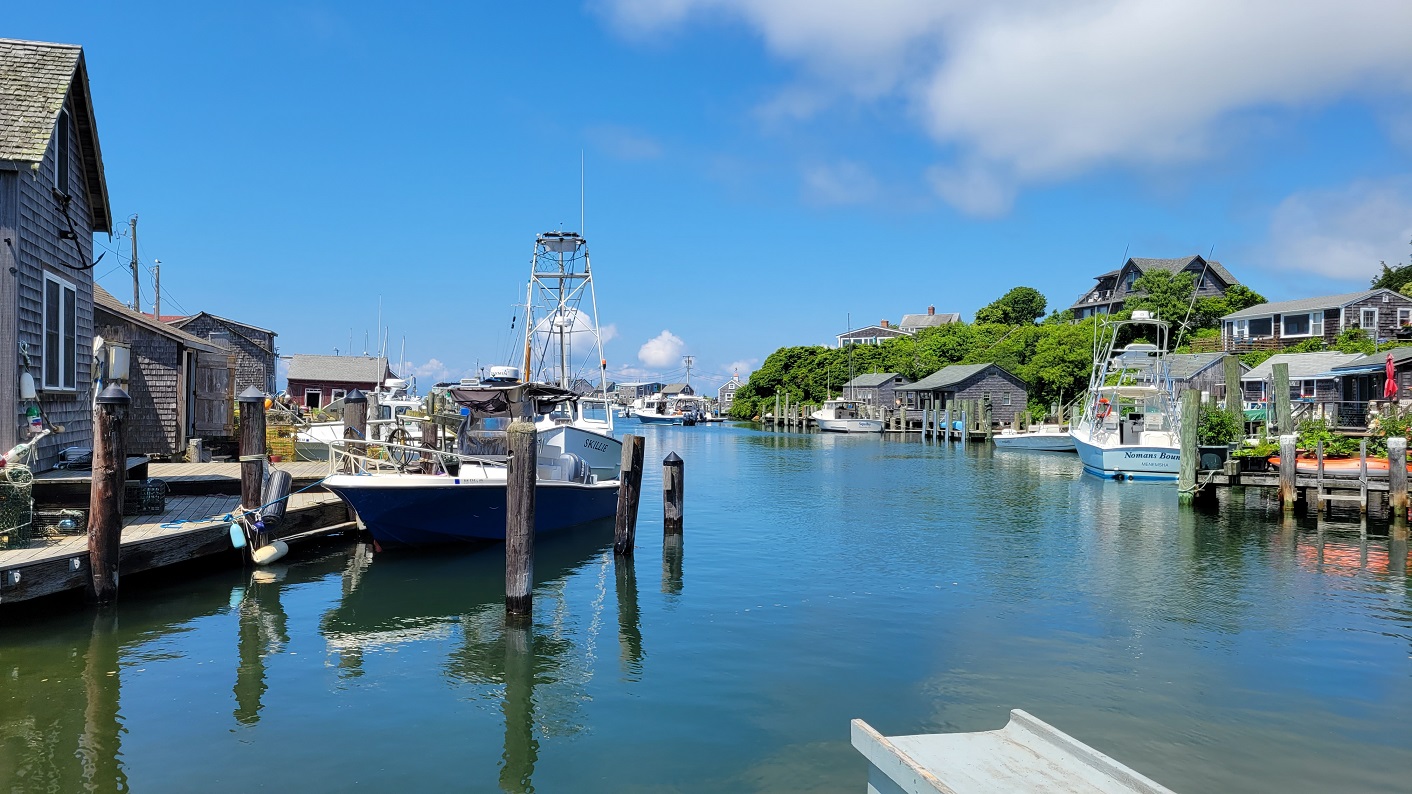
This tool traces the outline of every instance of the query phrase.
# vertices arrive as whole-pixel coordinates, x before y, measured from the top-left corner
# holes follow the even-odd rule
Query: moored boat
[[[832,399],[824,402],[823,406],[809,415],[814,420],[821,431],[852,433],[882,433],[885,425],[881,419],[864,416],[864,405],[854,400]]]
[[[1079,422],[1069,431],[1086,472],[1103,478],[1176,481],[1180,466],[1179,419],[1175,410],[1166,358],[1168,325],[1145,311],[1135,311],[1130,319],[1104,323],[1101,330],[1108,336],[1101,355],[1096,355],[1087,401]],[[1134,342],[1119,346],[1125,336],[1151,334],[1157,342]]]
[[[1017,431],[1008,427],[992,437],[993,442],[997,448],[1007,449],[1070,452],[1076,452],[1075,442],[1066,427],[1059,425],[1041,425],[1032,427],[1025,431]]]

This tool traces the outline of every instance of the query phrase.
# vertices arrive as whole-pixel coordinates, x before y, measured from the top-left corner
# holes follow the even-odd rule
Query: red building
[[[365,392],[374,391],[388,379],[396,377],[385,357],[317,355],[296,354],[290,357],[287,394],[299,404],[309,408],[317,408],[339,399],[355,388]]]

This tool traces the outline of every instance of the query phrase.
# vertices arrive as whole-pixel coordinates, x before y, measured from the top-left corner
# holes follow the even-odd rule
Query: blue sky
[[[85,45],[114,216],[139,215],[140,258],[163,261],[164,313],[209,311],[278,330],[281,353],[360,351],[375,338],[380,297],[394,358],[406,338],[406,358],[423,379],[456,376],[512,357],[510,328],[536,231],[578,227],[580,154],[586,176],[586,232],[594,258],[611,372],[621,379],[680,376],[680,353],[697,356],[696,378],[715,383],[784,345],[830,343],[851,313],[855,326],[935,307],[967,316],[1014,285],[1036,286],[1060,309],[1128,255],[1165,257],[1207,252],[1272,300],[1361,288],[1381,261],[1408,262],[1412,235],[1412,6],[1404,2],[1097,2],[898,0],[604,0],[526,4],[306,3],[66,5],[62,13],[31,3],[7,10],[6,36]],[[131,295],[125,239],[98,239],[112,250],[97,272],[118,297]]]

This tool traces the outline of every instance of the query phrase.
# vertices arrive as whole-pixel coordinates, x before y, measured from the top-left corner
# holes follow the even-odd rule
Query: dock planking
[[[212,495],[171,497],[167,501],[167,510],[162,514],[124,517],[121,536],[120,571],[125,576],[187,561],[224,554],[235,560],[243,556],[231,547],[229,523],[220,519],[238,507],[238,496]],[[32,548],[0,551],[0,607],[66,591],[86,589],[90,575],[87,535],[62,536]],[[348,510],[338,497],[321,491],[291,495],[285,520],[268,534],[269,540],[301,539],[355,529]]]
[[[177,496],[211,494],[239,496],[241,477],[239,462],[178,463],[148,462],[146,458],[128,458],[128,481],[150,477],[162,480],[167,484],[169,494]],[[34,475],[35,499],[42,504],[69,505],[86,505],[91,479],[91,472],[74,470],[54,470]],[[290,472],[293,479],[293,489],[299,490],[315,483],[328,474],[328,463],[324,461],[272,463],[273,468]]]

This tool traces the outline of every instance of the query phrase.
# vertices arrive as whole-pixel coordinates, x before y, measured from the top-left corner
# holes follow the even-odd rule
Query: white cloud
[[[425,363],[418,365],[413,365],[408,361],[408,372],[420,379],[430,379],[434,381],[444,381],[449,379],[450,370],[443,362],[436,358],[431,358]]]
[[[647,36],[714,16],[740,22],[757,31],[772,54],[800,65],[799,87],[787,88],[761,112],[772,117],[805,116],[824,106],[827,92],[865,100],[891,95],[904,99],[904,112],[921,123],[943,151],[956,157],[948,172],[929,176],[939,195],[966,211],[993,213],[1019,188],[1110,165],[1179,166],[1213,156],[1238,135],[1242,119],[1272,110],[1313,108],[1346,96],[1396,100],[1412,89],[1412,51],[1404,34],[1412,25],[1412,3],[1377,0],[1244,0],[1079,0],[1069,3],[1011,0],[976,3],[941,0],[605,0],[611,19],[628,35]]]
[[[605,344],[619,336],[619,334],[615,324],[610,324],[600,327],[599,331],[602,343]]]
[[[587,130],[587,137],[597,148],[613,158],[624,161],[636,161],[656,159],[662,155],[662,146],[656,139],[644,133],[624,127],[613,125],[600,125]]]
[[[723,368],[723,372],[730,374],[734,374],[738,373],[742,381],[747,380],[755,364],[759,362],[759,358],[751,358],[734,361],[728,364]]]
[[[843,205],[865,203],[875,197],[878,191],[877,181],[864,165],[845,160],[830,164],[819,164],[805,168],[803,175],[804,198],[811,203],[826,205]]]
[[[638,353],[638,357],[641,362],[650,367],[665,367],[677,364],[685,348],[683,340],[664,329],[660,334],[642,345]]]
[[[1302,192],[1291,195],[1279,204],[1272,214],[1268,257],[1271,267],[1286,271],[1291,268],[1363,286],[1379,272],[1379,261],[1385,261],[1391,265],[1407,261],[1412,233],[1412,177],[1399,177],[1385,180],[1356,182],[1340,189]]]

